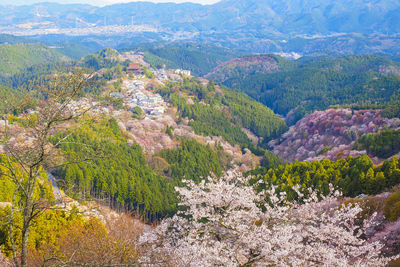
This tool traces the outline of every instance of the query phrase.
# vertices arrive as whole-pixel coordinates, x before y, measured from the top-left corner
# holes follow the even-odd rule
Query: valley
[[[222,0],[212,4],[131,2],[96,6],[85,3],[35,3],[25,0],[25,5],[12,5],[0,0],[0,266],[12,267],[49,266],[398,266],[400,258],[400,59],[398,11],[400,6],[396,1],[284,1]]]

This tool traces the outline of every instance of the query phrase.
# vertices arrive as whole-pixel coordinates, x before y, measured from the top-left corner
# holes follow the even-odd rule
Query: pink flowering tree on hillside
[[[176,188],[181,197],[180,205],[182,209],[172,218],[164,220],[159,226],[143,235],[141,240],[146,246],[147,256],[142,258],[143,262],[158,262],[167,255],[169,263],[179,266],[333,266],[383,266],[393,258],[382,257],[380,251],[383,245],[377,242],[371,243],[361,239],[365,229],[371,225],[373,218],[368,218],[360,225],[357,215],[361,210],[357,205],[340,206],[340,194],[333,192],[319,201],[315,192],[311,192],[307,198],[303,197],[302,203],[288,203],[284,194],[277,196],[274,189],[257,193],[248,184],[248,179],[238,172],[229,170],[224,177],[217,179],[209,179],[198,184],[186,180],[186,187]],[[268,196],[268,205],[264,200]]]

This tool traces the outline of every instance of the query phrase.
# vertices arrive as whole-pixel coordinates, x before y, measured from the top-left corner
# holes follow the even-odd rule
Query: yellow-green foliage
[[[26,173],[21,172],[21,170],[16,162],[2,154],[0,154],[0,163],[2,163],[0,166],[0,202],[12,202],[13,195],[16,188],[16,184],[11,177],[11,173],[9,169],[2,165],[10,166],[9,164],[13,165],[12,169],[17,177],[24,176],[24,180],[23,178],[22,183],[23,185],[26,181],[27,177]],[[40,174],[40,179],[38,179],[38,185],[35,190],[34,199],[38,200],[42,198],[48,200],[54,200],[54,196],[52,186],[48,181],[48,177],[46,172],[43,169]],[[21,192],[17,192],[15,200],[17,204],[23,196]]]
[[[5,167],[0,165],[0,202],[11,202],[12,200],[13,192],[14,192],[16,188],[16,184],[8,177],[9,173],[7,169]],[[6,157],[0,154],[0,163],[1,161],[2,163],[5,158]]]
[[[81,215],[75,207],[68,212],[60,209],[56,210],[48,210],[42,213],[32,221],[28,243],[28,266],[59,266],[61,262],[70,261],[69,266],[126,266],[129,264],[134,264],[138,258],[138,252],[134,241],[141,234],[143,229],[140,223],[129,215],[123,215],[108,221],[106,225],[98,219],[94,217],[87,218]],[[0,250],[5,256],[10,256],[11,251],[8,228],[7,224],[0,224]],[[20,250],[20,245],[21,233],[18,227],[14,227],[15,238],[16,242],[16,248]],[[17,226],[21,226],[22,218],[21,214],[17,212],[14,222]],[[0,218],[5,218],[9,213],[11,209],[0,209]]]
[[[36,114],[28,114],[30,115],[20,117],[13,115],[8,115],[8,120],[9,124],[17,123],[20,126],[25,128],[31,126],[32,126],[37,123],[38,119],[38,115]]]
[[[148,68],[144,67],[143,66],[143,71],[144,75],[148,78],[151,79],[155,76],[154,75]]]
[[[289,164],[279,166],[273,169],[263,170],[260,172],[254,172],[257,176],[252,179],[254,183],[261,179],[265,182],[261,187],[268,186],[272,184],[277,186],[278,192],[287,191],[289,199],[296,198],[297,194],[291,189],[293,185],[300,185],[300,190],[307,194],[308,188],[312,188],[324,194],[329,193],[329,184],[333,185],[341,191],[346,196],[354,197],[363,194],[375,195],[400,183],[400,166],[398,158],[394,157],[390,161],[386,161],[380,166],[375,166],[367,154],[359,157],[351,157],[334,161],[327,159],[321,161],[307,162],[296,162]]]
[[[93,223],[94,218],[91,221],[74,212],[66,212],[62,210],[48,210],[35,218],[32,223],[30,230],[28,245],[29,249],[38,257],[43,257],[49,253],[53,253],[62,258],[62,256],[59,252],[60,245],[59,238],[68,233],[69,229],[73,226],[79,225],[86,226]],[[0,250],[7,256],[11,256],[11,246],[9,232],[9,226],[6,224],[0,226]],[[17,227],[14,227],[14,237],[17,247],[20,247],[21,238],[22,214],[17,212],[14,217],[14,222]],[[10,213],[10,208],[0,209],[0,218],[5,219]],[[100,223],[96,223],[100,227],[105,227]]]
[[[390,196],[386,202],[385,203],[385,210],[384,208],[385,213],[385,217],[390,221],[396,221],[400,216],[400,190],[399,190],[390,195]]]

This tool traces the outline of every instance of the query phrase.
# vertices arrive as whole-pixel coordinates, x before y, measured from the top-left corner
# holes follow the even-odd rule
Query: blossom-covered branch
[[[158,227],[142,236],[142,243],[149,245],[146,261],[151,261],[155,255],[169,255],[180,266],[242,266],[246,265],[263,266],[269,265],[274,266],[383,266],[393,258],[381,257],[382,244],[378,242],[369,242],[361,238],[364,231],[373,221],[373,216],[360,223],[357,216],[361,209],[358,205],[342,205],[339,194],[332,189],[331,194],[319,200],[316,193],[312,192],[299,203],[288,202],[284,193],[277,195],[273,188],[256,193],[242,174],[236,171],[228,171],[224,177],[217,179],[211,178],[198,184],[186,180],[186,187],[176,188],[181,197],[181,211],[172,218],[164,220]],[[268,204],[263,200],[268,196]]]

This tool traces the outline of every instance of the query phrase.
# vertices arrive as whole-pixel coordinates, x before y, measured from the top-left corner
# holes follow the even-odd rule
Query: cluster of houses
[[[145,78],[142,66],[137,62],[131,62],[126,69],[126,73],[134,75],[135,79],[124,80],[123,83],[124,92],[113,92],[109,95],[114,98],[122,99],[124,103],[133,113],[138,112],[134,109],[139,106],[145,113],[147,115],[154,118],[162,115],[167,107],[167,104],[159,94],[155,94],[150,90],[146,90],[145,84],[141,79]],[[150,67],[148,69],[155,77],[161,83],[165,81],[179,79],[181,75],[190,76],[191,72],[188,70],[177,69],[177,70],[167,70],[163,68],[159,69],[154,69]],[[130,55],[131,58],[136,55]]]
[[[163,81],[165,81],[169,79],[167,71],[164,69],[157,69],[149,68],[150,71],[156,76],[158,80]]]
[[[127,68],[126,70],[128,74],[134,74],[136,78],[140,79],[145,77],[143,69],[139,63],[130,63]],[[159,69],[154,69],[150,67],[149,66],[149,71],[154,74],[157,78],[158,80],[163,81],[169,80],[169,76],[167,70],[163,68]],[[175,70],[170,71],[170,73],[174,73],[178,75],[180,75],[191,76],[191,72],[192,71],[188,70],[177,69]]]
[[[75,116],[80,115],[85,112],[89,111],[92,113],[103,114],[107,114],[111,111],[106,107],[101,106],[99,102],[89,100],[89,99],[84,97],[77,100],[72,100],[67,106],[68,110],[70,110]]]
[[[167,106],[166,102],[163,99],[159,94],[155,94],[145,89],[145,85],[143,81],[137,80],[125,80],[123,84],[127,91],[123,93],[115,93],[117,92],[109,93],[111,97],[123,99],[125,103],[130,109],[133,113],[137,113],[134,109],[135,107],[139,107],[148,115],[152,117],[156,117],[161,116],[164,112]]]
[[[176,74],[188,76],[191,76],[191,71],[189,70],[177,69],[173,72]]]

